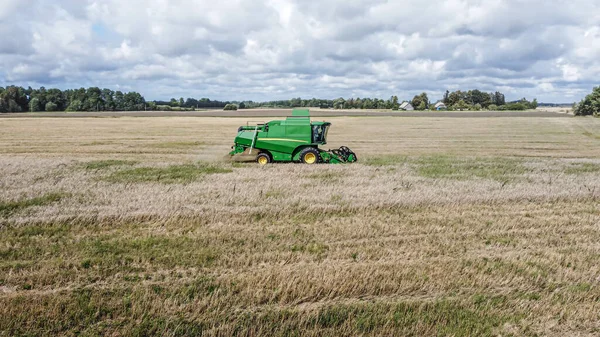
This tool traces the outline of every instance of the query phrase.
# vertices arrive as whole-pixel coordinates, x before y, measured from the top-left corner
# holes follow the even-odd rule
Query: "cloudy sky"
[[[302,98],[369,97],[387,98],[392,94],[406,100],[423,91],[429,93],[431,101],[439,98],[446,89],[501,91],[510,99],[535,97],[544,102],[575,102],[600,83],[600,2],[596,0],[336,0],[96,0],[0,0],[0,86],[11,84],[65,88],[96,86],[139,91],[148,99],[168,99],[172,97],[207,97],[215,99],[260,100]]]

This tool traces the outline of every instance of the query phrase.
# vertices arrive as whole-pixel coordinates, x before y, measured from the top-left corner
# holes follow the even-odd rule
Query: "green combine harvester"
[[[347,147],[343,146],[338,149],[325,151],[319,148],[319,145],[325,145],[328,131],[332,123],[326,122],[311,122],[308,109],[294,109],[291,116],[284,120],[276,120],[261,124],[240,127],[229,155],[236,161],[255,161],[262,165],[274,162],[301,162],[306,164],[327,163],[341,163],[356,162],[358,156]]]

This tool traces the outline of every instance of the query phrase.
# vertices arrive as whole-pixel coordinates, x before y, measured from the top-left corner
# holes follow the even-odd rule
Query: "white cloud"
[[[566,2],[559,0],[409,0],[405,1],[361,0],[225,0],[221,1],[191,0],[59,0],[51,3],[41,0],[4,0],[0,6],[0,32],[5,38],[0,45],[0,79],[15,84],[66,87],[91,85],[126,88],[139,91],[149,98],[167,99],[174,95],[231,99],[276,99],[302,96],[330,98],[353,95],[387,97],[394,94],[405,100],[422,91],[437,95],[448,89],[502,90],[511,98],[536,97],[541,101],[572,101],[575,96],[589,91],[600,74],[600,3],[590,0],[577,0]]]

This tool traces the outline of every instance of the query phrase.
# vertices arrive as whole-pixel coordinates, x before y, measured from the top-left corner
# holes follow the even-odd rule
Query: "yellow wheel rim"
[[[268,159],[266,157],[262,156],[258,159],[258,163],[261,165],[265,165],[268,164]]]
[[[306,155],[305,153],[304,159],[305,163],[310,164],[314,164],[316,162],[317,158],[315,154],[313,153],[307,153]]]

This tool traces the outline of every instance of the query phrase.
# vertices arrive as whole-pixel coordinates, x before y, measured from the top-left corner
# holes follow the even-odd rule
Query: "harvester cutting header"
[[[335,150],[321,150],[318,145],[325,145],[329,128],[332,124],[328,122],[311,122],[308,109],[294,109],[291,116],[284,120],[277,120],[255,125],[240,126],[230,154],[234,160],[243,161],[257,161],[261,166],[274,162],[301,162],[306,164],[327,163],[336,163],[357,162],[357,155],[345,146]]]

